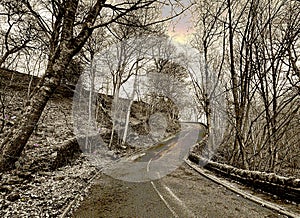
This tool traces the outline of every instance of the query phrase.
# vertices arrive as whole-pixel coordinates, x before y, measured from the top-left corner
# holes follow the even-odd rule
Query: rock
[[[12,201],[12,202],[17,200],[21,197],[20,196],[18,192],[14,192],[12,193],[7,196],[7,200]]]
[[[63,143],[63,144],[59,150],[58,149],[56,158],[53,163],[52,166],[53,169],[57,169],[58,168],[66,165],[71,163],[76,159],[79,157],[82,152],[80,147],[78,143],[76,138],[75,137],[71,139]]]

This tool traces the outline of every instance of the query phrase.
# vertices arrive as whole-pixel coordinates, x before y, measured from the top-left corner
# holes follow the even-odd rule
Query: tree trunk
[[[5,171],[14,167],[14,163],[18,160],[42,113],[49,99],[59,85],[63,74],[72,59],[82,48],[93,32],[93,30],[88,27],[94,24],[103,6],[104,0],[97,0],[93,7],[89,10],[84,23],[78,35],[74,38],[74,28],[79,1],[77,0],[66,0],[61,12],[61,16],[54,25],[52,34],[49,42],[50,46],[49,57],[45,75],[24,108],[24,112],[16,125],[12,128],[0,146],[0,171]]]
[[[237,144],[238,146],[239,152],[241,156],[243,165],[243,168],[247,169],[249,168],[246,159],[246,155],[243,142],[242,133],[243,108],[243,106],[239,101],[239,95],[238,91],[239,91],[238,87],[239,87],[237,76],[235,68],[234,55],[234,35],[233,31],[232,20],[231,1],[227,0],[228,7],[229,25],[229,41],[230,63],[231,80],[232,86],[232,92],[234,104],[235,120],[235,129],[236,133],[235,136],[235,140],[234,145],[235,143],[235,149]]]
[[[0,167],[0,171],[4,171],[12,169],[14,167],[14,163],[17,161],[21,154],[39,119],[49,99],[55,90],[58,86],[60,82],[60,78],[58,72],[53,71],[53,65],[49,64],[47,69],[46,74],[41,85],[37,90],[33,96],[28,101],[25,108],[19,123],[12,128],[6,137],[1,145]]]
[[[118,89],[115,89],[113,97],[114,97],[113,99],[111,111],[113,113],[111,114],[112,120],[112,130],[110,139],[108,147],[109,147],[110,150],[112,147],[114,137],[114,133],[116,128],[117,114],[118,112],[119,114],[119,87],[116,88]]]
[[[134,99],[134,97],[137,87],[137,81],[138,65],[136,68],[136,72],[133,86],[133,90],[131,96],[130,95],[130,100],[127,110],[126,118],[125,122],[125,126],[122,142],[122,146],[125,146],[126,141],[129,128],[130,115],[131,111],[131,107],[133,103]]]

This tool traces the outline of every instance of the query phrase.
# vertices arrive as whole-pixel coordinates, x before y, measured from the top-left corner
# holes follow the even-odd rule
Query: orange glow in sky
[[[182,14],[172,20],[169,25],[167,33],[173,40],[179,43],[184,44],[188,43],[190,40],[194,32],[192,18],[191,12],[188,10]],[[168,10],[166,7],[163,12],[163,14],[168,14]],[[186,4],[188,5],[187,1]]]
[[[191,30],[187,30],[178,28],[172,29],[174,28],[170,28],[167,33],[173,40],[182,44],[185,44],[189,42],[192,36],[192,32],[193,33]]]

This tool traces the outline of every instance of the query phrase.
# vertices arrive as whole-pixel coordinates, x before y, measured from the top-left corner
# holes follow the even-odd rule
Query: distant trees
[[[300,39],[300,1],[264,0],[223,0],[214,2],[203,0],[196,3],[196,12],[197,28],[193,45],[200,53],[199,62],[203,62],[203,68],[191,74],[198,104],[202,107],[211,134],[220,120],[215,120],[214,113],[223,110],[227,112],[228,128],[218,157],[244,169],[255,169],[276,172],[283,167],[294,167],[299,159],[299,115],[300,73],[299,69]],[[85,1],[75,0],[46,0],[42,1],[28,0],[5,0],[1,2],[0,22],[5,24],[0,26],[0,66],[12,70],[25,65],[24,72],[43,71],[44,75],[36,87],[28,89],[28,98],[22,116],[6,135],[0,146],[0,172],[12,168],[23,150],[39,119],[47,102],[61,82],[75,83],[85,67],[92,64],[96,54],[108,47],[119,42],[128,42],[121,44],[117,49],[118,58],[109,56],[105,57],[109,66],[111,57],[118,61],[117,67],[111,68],[109,74],[113,94],[118,97],[123,84],[144,67],[153,66],[147,70],[179,78],[178,87],[184,86],[184,68],[171,59],[172,46],[159,58],[153,57],[152,61],[139,59],[138,55],[133,55],[132,47],[136,42],[127,40],[132,37],[148,37],[150,42],[151,36],[163,36],[163,27],[160,23],[171,18],[161,18],[158,12],[165,3],[174,7],[181,5],[179,1],[160,2],[153,0],[122,1],[117,3],[109,3],[104,0]],[[172,86],[166,82],[153,77],[153,83],[175,95],[180,94],[180,90],[172,90]],[[164,97],[160,96],[151,103],[164,104]],[[214,99],[223,94],[227,102],[219,102]],[[1,104],[5,106],[4,98],[0,95]],[[173,16],[180,14],[184,9],[180,8],[180,12]],[[37,58],[33,61],[33,53]],[[135,95],[130,95],[131,101]],[[42,61],[47,64],[42,66]]]
[[[2,23],[0,30],[1,37],[0,38],[0,67],[6,66],[10,66],[15,58],[18,58],[16,54],[20,55],[20,51],[25,50],[30,48],[30,46],[37,36],[37,32],[33,25],[31,24],[29,16],[23,11],[21,4],[16,1],[11,1],[5,0],[0,6],[2,12],[0,15],[1,20],[4,25]],[[15,57],[12,56],[15,55]]]
[[[28,16],[29,23],[37,29],[38,33],[39,39],[45,42],[47,53],[47,63],[45,69],[45,73],[41,81],[32,94],[26,105],[22,118],[10,131],[0,146],[1,153],[0,158],[0,170],[2,171],[10,169],[14,167],[14,163],[18,159],[35,127],[47,102],[59,85],[67,68],[68,68],[72,60],[82,49],[95,30],[108,27],[110,24],[119,22],[132,12],[145,9],[150,8],[157,2],[154,0],[147,1],[143,0],[130,1],[126,1],[115,3],[109,3],[104,0],[96,0],[89,3],[85,1],[73,0],[47,0],[42,2],[38,2],[33,0],[24,0],[20,1],[8,0],[6,2],[15,4],[22,12]],[[21,32],[23,37],[18,47],[23,47],[27,45],[26,33],[32,38],[32,33],[28,32]],[[159,19],[153,23],[161,22],[165,19]],[[9,46],[8,51],[13,50]]]
[[[228,122],[230,127],[220,152],[222,158],[234,165],[247,169],[257,169],[266,171],[277,172],[283,166],[290,167],[295,157],[299,158],[300,150],[295,147],[299,138],[299,129],[294,125],[299,119],[299,65],[296,61],[300,51],[299,30],[300,20],[299,1],[279,1],[247,0],[243,1],[227,0],[215,5],[210,4],[206,1],[201,1],[200,5],[204,5],[198,19],[200,23],[206,15],[211,18],[204,20],[207,24],[203,24],[198,30],[197,37],[202,36],[199,44],[203,52],[205,62],[215,71],[215,77],[222,75],[223,90],[227,99]],[[206,55],[210,53],[220,54],[221,58],[218,64],[210,60],[216,59]]]
[[[147,61],[144,56],[146,51],[143,39],[150,38],[162,31],[162,26],[160,23],[149,26],[149,23],[154,22],[157,18],[157,9],[146,9],[133,13],[131,13],[128,17],[120,19],[120,22],[115,23],[108,26],[108,50],[97,55],[97,60],[104,64],[105,69],[100,69],[101,72],[97,72],[97,78],[102,77],[101,80],[106,82],[112,91],[112,95],[114,99],[112,111],[112,125],[111,138],[109,144],[110,149],[112,146],[115,135],[115,131],[117,131],[121,139],[119,144],[114,146],[121,146],[125,148],[126,137],[129,131],[129,118],[131,107],[135,97],[137,85],[137,79],[141,73],[141,69]],[[125,90],[120,88],[133,77],[134,79],[133,91],[130,93],[126,93],[129,102],[128,106],[123,100],[119,100],[121,91],[126,92]],[[117,124],[118,120],[123,122]]]
[[[209,1],[203,0],[196,5],[197,21],[196,29],[197,33],[194,35],[194,39],[192,43],[195,48],[199,51],[198,61],[202,67],[200,72],[193,72],[192,79],[196,94],[196,98],[201,105],[205,115],[206,124],[208,128],[208,131],[210,131],[211,125],[212,113],[211,102],[216,92],[216,88],[221,81],[221,72],[217,67],[221,68],[224,62],[224,58],[220,59],[214,49],[212,49],[214,41],[218,39],[221,43],[220,37],[221,38],[224,31],[223,25],[217,22],[217,18],[224,12],[224,8],[219,6],[220,4],[213,3]],[[216,64],[216,59],[221,63]]]
[[[110,113],[113,121],[109,147],[115,146],[119,147],[126,148],[126,140],[128,135],[136,137],[134,132],[130,125],[131,108],[134,100],[141,99],[149,106],[146,111],[145,119],[155,113],[162,112],[167,116],[168,121],[173,121],[178,119],[178,109],[176,104],[185,105],[181,100],[183,95],[186,95],[185,90],[185,80],[189,76],[183,66],[176,62],[176,48],[172,44],[167,36],[149,28],[144,30],[137,31],[130,36],[122,32],[126,30],[124,27],[122,31],[115,30],[114,34],[119,34],[124,40],[112,39],[118,43],[108,46],[107,50],[100,52],[96,57],[95,64],[101,65],[96,74],[97,80],[107,80],[113,96],[114,100]],[[119,137],[119,143],[116,143],[115,137],[117,133]],[[172,126],[178,129],[178,122]],[[147,125],[145,122],[145,127],[147,130]],[[177,102],[173,102],[176,98]]]
[[[216,149],[223,139],[223,134],[226,127],[224,106],[225,99],[223,86],[225,85],[224,78],[224,70],[223,72],[226,57],[223,54],[225,49],[226,49],[223,38],[226,33],[225,25],[221,22],[219,22],[219,17],[223,15],[226,8],[224,5],[223,1],[213,2],[204,0],[197,2],[194,13],[195,17],[195,33],[191,44],[197,52],[194,56],[193,65],[198,66],[190,71],[190,76],[192,80],[193,87],[195,94],[195,99],[198,105],[198,113],[202,116],[198,118],[206,124],[209,137],[209,144],[207,156],[211,157]]]

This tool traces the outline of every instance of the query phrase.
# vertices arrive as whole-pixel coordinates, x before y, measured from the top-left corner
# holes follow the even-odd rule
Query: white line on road
[[[163,186],[167,191],[179,204],[179,205],[183,207],[187,213],[188,213],[189,217],[196,217],[193,214],[185,205],[171,190],[170,188],[163,184]],[[174,217],[179,218],[179,216],[177,214],[168,203],[162,195],[158,190],[156,186],[152,180],[151,183],[154,189],[158,195],[167,207],[172,213]],[[146,169],[148,173],[149,171],[149,167],[152,160],[152,158],[148,161]],[[158,171],[157,173],[160,178],[160,174]]]
[[[158,190],[153,181],[151,181],[151,184],[158,195],[167,207],[172,213],[174,217],[179,218],[179,217],[176,213],[171,207],[168,203],[164,198],[160,192]],[[151,158],[148,163],[147,166],[147,172],[149,172],[149,166],[152,160],[152,158]],[[157,172],[159,176],[160,176],[159,172]]]
[[[162,186],[168,191],[170,195],[174,198],[181,204],[183,204],[183,202],[172,192],[170,188],[164,185]]]
[[[147,166],[147,172],[149,172],[149,166],[152,160],[152,158],[151,158],[148,163]]]
[[[164,203],[167,207],[172,213],[174,217],[179,218],[179,217],[176,212],[175,212],[164,198],[160,192],[158,190],[153,181],[151,181],[151,183],[154,189]]]
[[[191,212],[180,198],[175,195],[175,194],[170,188],[163,184],[163,186],[167,191],[179,204],[187,213],[188,215],[188,217],[195,217],[195,215]]]

